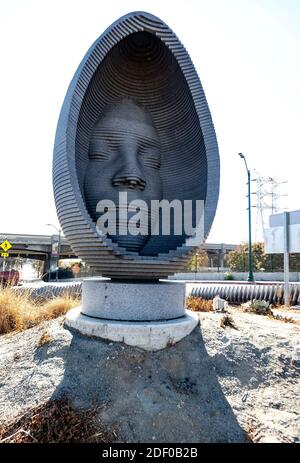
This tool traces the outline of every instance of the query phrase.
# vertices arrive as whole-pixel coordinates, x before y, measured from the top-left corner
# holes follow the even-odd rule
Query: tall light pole
[[[248,184],[248,276],[247,281],[249,282],[253,282],[254,280],[253,270],[252,249],[252,244],[251,223],[251,173],[248,167],[247,162],[245,156],[241,153],[239,153],[239,155],[244,161],[246,168],[247,172]]]
[[[57,231],[58,235],[58,247],[57,256],[56,273],[56,281],[58,281],[58,263],[60,254],[61,242],[61,229],[56,227],[55,225],[51,224],[45,224],[48,226],[52,227]],[[51,252],[52,254],[52,249]]]

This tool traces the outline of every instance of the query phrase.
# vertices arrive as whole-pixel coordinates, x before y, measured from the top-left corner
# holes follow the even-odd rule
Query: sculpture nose
[[[112,185],[116,187],[122,187],[132,189],[140,189],[142,192],[145,188],[146,184],[142,170],[137,159],[137,154],[136,150],[130,150],[126,149],[121,153],[122,155],[121,167],[116,172],[112,179]]]

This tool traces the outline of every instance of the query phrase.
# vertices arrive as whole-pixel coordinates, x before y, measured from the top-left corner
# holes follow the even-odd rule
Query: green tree
[[[231,271],[241,272],[246,271],[247,259],[248,258],[245,245],[239,245],[238,248],[230,252],[227,256],[226,261],[227,265]]]
[[[283,272],[283,254],[266,255],[264,252],[264,243],[260,242],[252,244],[253,264],[253,270],[258,272],[263,270],[267,272]],[[241,271],[245,272],[248,271],[248,243],[240,246],[235,250],[230,252],[227,257],[227,264],[231,271]],[[296,272],[300,272],[300,254],[290,255],[290,271]]]
[[[198,272],[201,268],[206,267],[208,267],[209,263],[209,260],[208,255],[206,251],[201,249],[197,249],[194,253],[192,257],[187,264],[185,270],[191,272]]]

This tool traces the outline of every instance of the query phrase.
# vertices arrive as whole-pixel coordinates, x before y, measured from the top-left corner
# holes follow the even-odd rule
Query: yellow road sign
[[[8,253],[4,252],[6,253],[1,253],[1,257],[9,257],[9,253]]]
[[[6,253],[12,246],[12,244],[7,240],[6,240],[0,244],[0,246]]]

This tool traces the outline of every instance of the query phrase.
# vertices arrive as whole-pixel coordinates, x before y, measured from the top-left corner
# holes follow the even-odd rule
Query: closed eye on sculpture
[[[158,149],[151,147],[140,147],[139,150],[139,156],[141,161],[145,166],[150,167],[157,169],[161,168],[160,167],[160,153]]]
[[[92,139],[90,143],[89,152],[89,159],[91,159],[99,161],[103,161],[108,160],[111,156],[113,152],[112,148],[110,147],[106,141],[97,139]]]

